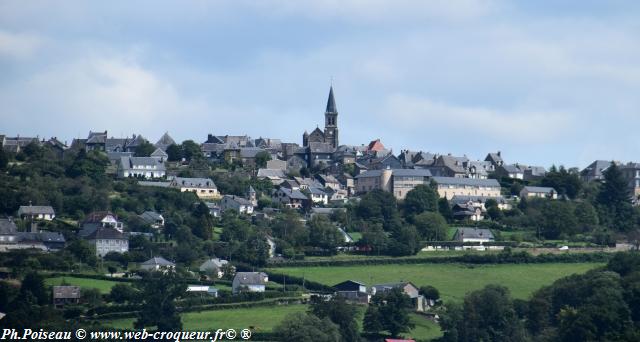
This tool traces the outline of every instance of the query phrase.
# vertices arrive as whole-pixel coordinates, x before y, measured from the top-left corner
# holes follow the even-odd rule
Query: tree
[[[329,318],[325,318],[321,319],[314,315],[310,314],[290,314],[278,325],[274,329],[274,333],[277,337],[277,341],[288,342],[337,342],[341,340],[341,337],[338,326],[332,322]]]
[[[449,222],[454,219],[453,218],[453,213],[450,205],[449,202],[446,197],[445,197],[438,199],[438,212]]]
[[[260,168],[265,168],[267,164],[268,161],[272,159],[271,154],[266,151],[259,151],[255,156],[255,162],[257,167]]]
[[[465,297],[461,313],[445,324],[446,328],[444,339],[446,341],[524,341],[524,330],[522,325],[516,315],[514,307],[508,289],[504,287],[495,285],[487,285],[484,289],[478,290],[471,293]],[[453,332],[456,336],[451,336]]]
[[[0,170],[5,170],[8,164],[9,159],[6,152],[5,153],[4,149],[0,148]]]
[[[167,147],[166,152],[168,156],[167,159],[169,161],[181,161],[183,157],[183,151],[181,146],[182,145],[172,144]]]
[[[183,295],[186,291],[186,287],[185,283],[181,282],[174,270],[165,273],[161,272],[152,272],[144,275],[142,281],[135,283],[140,292],[140,297],[143,304],[136,321],[134,325],[136,329],[141,329],[148,326],[156,326],[158,331],[176,331],[182,329],[182,324],[180,316],[175,305],[175,299]]]
[[[379,254],[385,251],[389,242],[389,238],[384,231],[381,224],[376,224],[366,227],[362,233],[362,238],[358,241],[358,245],[363,246],[367,246],[371,248],[375,253]]]
[[[407,226],[405,225],[394,231],[392,235],[393,239],[387,248],[389,254],[398,256],[403,255],[412,255],[418,252],[421,247],[419,234],[414,226]]]
[[[101,305],[103,302],[102,294],[101,294],[100,290],[99,290],[95,288],[83,288],[81,291],[81,297],[83,302],[92,307],[96,307]]]
[[[183,156],[187,161],[191,161],[193,159],[200,159],[203,157],[201,149],[199,145],[192,140],[187,140],[182,142],[182,150]]]
[[[431,286],[426,285],[428,286],[421,286],[419,290],[419,293],[423,295],[426,299],[435,301],[439,299],[440,297],[439,291],[438,291],[435,287]]]
[[[20,290],[20,296],[23,298],[31,297],[35,299],[35,304],[44,305],[49,303],[49,296],[45,288],[44,283],[44,278],[36,272],[31,272],[26,275],[23,280]]]
[[[357,321],[356,322],[357,310],[355,306],[347,303],[343,296],[335,296],[327,301],[317,295],[316,297],[312,297],[310,309],[311,313],[322,319],[324,318],[328,318],[339,327],[340,333],[342,337],[342,341],[349,342],[354,342],[360,340]]]
[[[409,311],[412,306],[411,299],[398,288],[395,288],[390,291],[383,293],[376,294],[372,299],[370,306],[374,306],[378,312],[376,315],[372,310],[367,320],[367,314],[364,321],[365,330],[372,331],[366,329],[376,327],[377,324],[371,320],[377,320],[384,330],[388,331],[392,337],[397,337],[401,333],[410,331],[414,326],[409,317]]]
[[[431,241],[441,241],[447,239],[447,231],[448,227],[446,221],[442,215],[436,212],[425,212],[418,215],[414,218],[414,223],[417,230],[422,238],[423,239]]]
[[[295,247],[302,247],[306,245],[308,241],[309,233],[303,224],[298,214],[292,210],[287,210],[276,218],[272,226],[272,229],[276,237],[280,238],[290,243]]]
[[[142,143],[138,145],[135,149],[134,155],[137,157],[149,157],[155,150],[156,149],[154,145],[153,145],[147,141],[143,141]]]
[[[404,200],[404,206],[407,216],[412,215],[416,215],[426,211],[438,211],[438,195],[435,189],[429,185],[417,185],[415,188],[408,192]]]
[[[342,245],[344,238],[337,228],[326,216],[320,215],[316,215],[308,222],[309,228],[309,241],[311,246],[318,247],[334,252],[338,246]]]
[[[139,296],[139,292],[131,286],[126,284],[118,283],[112,287],[109,295],[109,299],[114,302],[118,303],[133,302],[137,301],[137,297]]]
[[[542,233],[546,239],[554,239],[560,237],[561,234],[572,235],[576,233],[577,229],[577,221],[574,214],[574,210],[571,203],[562,201],[547,201],[542,208],[541,212],[543,217],[542,228]]]
[[[609,228],[620,231],[629,231],[634,228],[633,219],[633,209],[630,202],[631,195],[628,184],[618,166],[614,162],[603,172],[604,180],[596,199],[599,208],[599,216],[601,223]]]
[[[571,172],[566,170],[564,166],[560,166],[558,170],[554,165],[545,175],[541,181],[541,185],[554,188],[561,195],[567,195],[570,199],[575,199],[580,192],[583,183],[577,172]]]
[[[98,151],[91,151],[87,152],[83,149],[80,150],[71,164],[67,169],[66,172],[69,177],[76,178],[80,176],[86,176],[94,180],[97,180],[103,178],[105,173],[106,168],[109,163],[108,159],[105,154]]]
[[[576,205],[574,213],[579,228],[582,232],[586,232],[593,231],[597,227],[599,223],[598,216],[597,212],[593,205],[587,202],[580,202]]]
[[[382,322],[382,318],[377,307],[377,306],[370,305],[367,309],[364,316],[363,327],[364,331],[371,333],[378,334],[384,329]]]
[[[370,222],[377,221],[383,223],[383,227],[385,231],[389,231],[393,229],[395,220],[399,218],[397,207],[397,202],[394,196],[390,193],[379,189],[374,190],[369,192],[362,197],[356,208],[356,212],[359,217]]]

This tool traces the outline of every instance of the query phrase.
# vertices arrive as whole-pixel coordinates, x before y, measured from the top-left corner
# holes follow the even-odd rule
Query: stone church
[[[309,134],[306,130],[303,135],[303,146],[306,147],[320,143],[331,146],[335,150],[339,145],[339,132],[337,122],[338,115],[332,87],[331,85],[325,113],[325,127],[324,131],[320,130],[318,127]]]

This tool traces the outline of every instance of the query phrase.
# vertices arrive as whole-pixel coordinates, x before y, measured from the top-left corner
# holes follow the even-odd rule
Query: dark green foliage
[[[332,322],[329,318],[325,318],[321,319],[314,315],[310,314],[290,314],[278,325],[273,329],[278,341],[287,342],[337,342],[342,340],[338,326]]]
[[[429,185],[417,185],[415,188],[408,192],[404,200],[403,204],[407,215],[416,215],[426,211],[438,211],[438,195],[435,189]]]
[[[388,331],[394,338],[403,333],[410,331],[414,326],[410,319],[409,314],[412,306],[411,299],[399,289],[395,288],[390,291],[383,293],[376,294],[372,299],[370,306],[375,308],[365,314],[364,326],[366,331],[373,332],[378,332],[382,330]],[[383,329],[375,330],[380,327]]]
[[[356,322],[357,311],[355,306],[347,303],[343,297],[337,296],[327,301],[320,297],[317,296],[312,298],[310,309],[310,312],[320,318],[328,318],[339,327],[340,333],[344,342],[355,342],[360,340],[357,321]]]
[[[399,214],[397,208],[397,202],[395,198],[391,193],[376,189],[364,195],[361,199],[356,208],[356,213],[359,218],[372,222],[378,222],[383,223],[383,227],[385,231],[391,231],[397,223],[393,222],[399,219]]]
[[[626,181],[617,165],[614,163],[604,171],[604,181],[597,196],[596,201],[598,208],[601,223],[611,229],[618,231],[631,231],[635,226],[635,214],[631,205],[630,200],[631,195]]]
[[[456,322],[454,329],[458,331],[452,335],[457,336],[457,341],[524,341],[524,330],[522,325],[517,318],[515,310],[507,288],[495,285],[489,285],[481,290],[475,291],[465,297],[464,303],[462,309],[462,316],[460,321]],[[445,334],[445,340],[455,340],[446,334],[451,334],[448,330]]]
[[[447,239],[447,235],[448,227],[445,218],[440,214],[436,212],[425,212],[418,215],[414,218],[414,224],[422,239],[432,241],[441,241]]]
[[[182,160],[183,156],[183,151],[181,145],[172,144],[167,147],[166,152],[168,156],[168,161],[178,161]]]
[[[84,288],[82,289],[81,290],[81,298],[82,302],[88,305],[88,306],[95,307],[102,305],[103,301],[102,295],[100,291],[98,289],[92,288]]]
[[[144,141],[136,147],[134,154],[134,156],[139,157],[148,157],[155,151],[156,147],[147,141]]]
[[[453,213],[450,205],[448,200],[444,197],[439,199],[438,200],[438,212],[449,222],[453,220]]]
[[[567,236],[575,234],[577,231],[578,224],[574,213],[572,204],[564,201],[548,201],[542,208],[541,212],[543,217],[542,228],[542,233],[545,238],[551,239],[555,239],[563,235]]]
[[[150,326],[154,326],[160,331],[176,331],[182,329],[182,324],[180,316],[176,308],[175,299],[183,295],[186,291],[186,287],[185,283],[180,282],[178,276],[174,271],[164,273],[160,272],[153,272],[144,275],[142,280],[136,283],[136,285],[140,292],[140,297],[143,305],[141,310],[134,325],[139,329]]]
[[[265,168],[267,164],[267,161],[271,160],[271,155],[266,151],[262,151],[258,153],[257,153],[255,157],[255,161],[257,169],[258,168]]]
[[[324,215],[316,215],[308,222],[309,238],[309,244],[312,246],[328,250],[335,253],[337,247],[344,243],[344,238],[335,225]]]
[[[82,176],[86,176],[94,180],[98,180],[104,177],[106,167],[109,163],[109,161],[104,153],[97,151],[89,151],[88,153],[81,149],[76,156],[72,163],[66,171],[66,174],[70,177],[74,178]]]
[[[44,305],[49,303],[49,295],[46,290],[44,284],[44,278],[37,273],[31,272],[26,275],[23,280],[20,291],[20,296],[25,299],[29,298],[33,298],[33,303],[39,305]]]
[[[139,293],[136,289],[131,286],[127,284],[115,284],[111,289],[109,296],[109,300],[118,303],[133,302],[137,302],[138,300]]]
[[[0,148],[0,170],[5,170],[7,167],[9,160],[7,153],[3,150],[5,149]]]
[[[188,161],[190,161],[194,159],[202,159],[203,157],[201,150],[199,145],[192,140],[187,140],[182,142],[181,146],[183,157]]]
[[[566,195],[572,199],[576,198],[582,188],[582,181],[577,172],[570,172],[562,166],[558,169],[553,165],[541,181],[541,185],[554,188],[560,195]]]
[[[419,289],[419,293],[425,297],[427,299],[433,300],[437,300],[440,298],[440,294],[438,290],[435,287],[426,285],[428,286],[421,286]]]

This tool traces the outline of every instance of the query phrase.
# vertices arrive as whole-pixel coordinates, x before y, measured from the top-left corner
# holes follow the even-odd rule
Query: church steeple
[[[325,131],[324,129],[325,142],[330,143],[333,148],[337,148],[339,140],[338,139],[338,129],[337,120],[338,114],[332,86],[331,85],[327,103],[325,114]]]
[[[336,113],[337,115],[337,110],[333,92],[333,89],[331,85],[326,108],[326,113]]]

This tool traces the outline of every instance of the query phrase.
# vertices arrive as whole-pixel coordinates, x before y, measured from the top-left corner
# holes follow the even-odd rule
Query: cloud
[[[36,51],[43,45],[43,39],[37,35],[26,33],[14,33],[3,30],[0,30],[0,56],[8,57],[18,59],[22,59],[33,56]]]
[[[384,113],[391,113],[390,117],[384,114],[386,122],[404,130],[421,132],[432,130],[449,133],[452,139],[465,139],[472,138],[480,140],[496,140],[508,144],[546,143],[551,142],[561,137],[563,132],[570,128],[573,120],[572,115],[567,113],[535,111],[528,109],[516,109],[512,111],[504,111],[481,107],[470,107],[453,105],[400,94],[396,94],[389,97]]]

